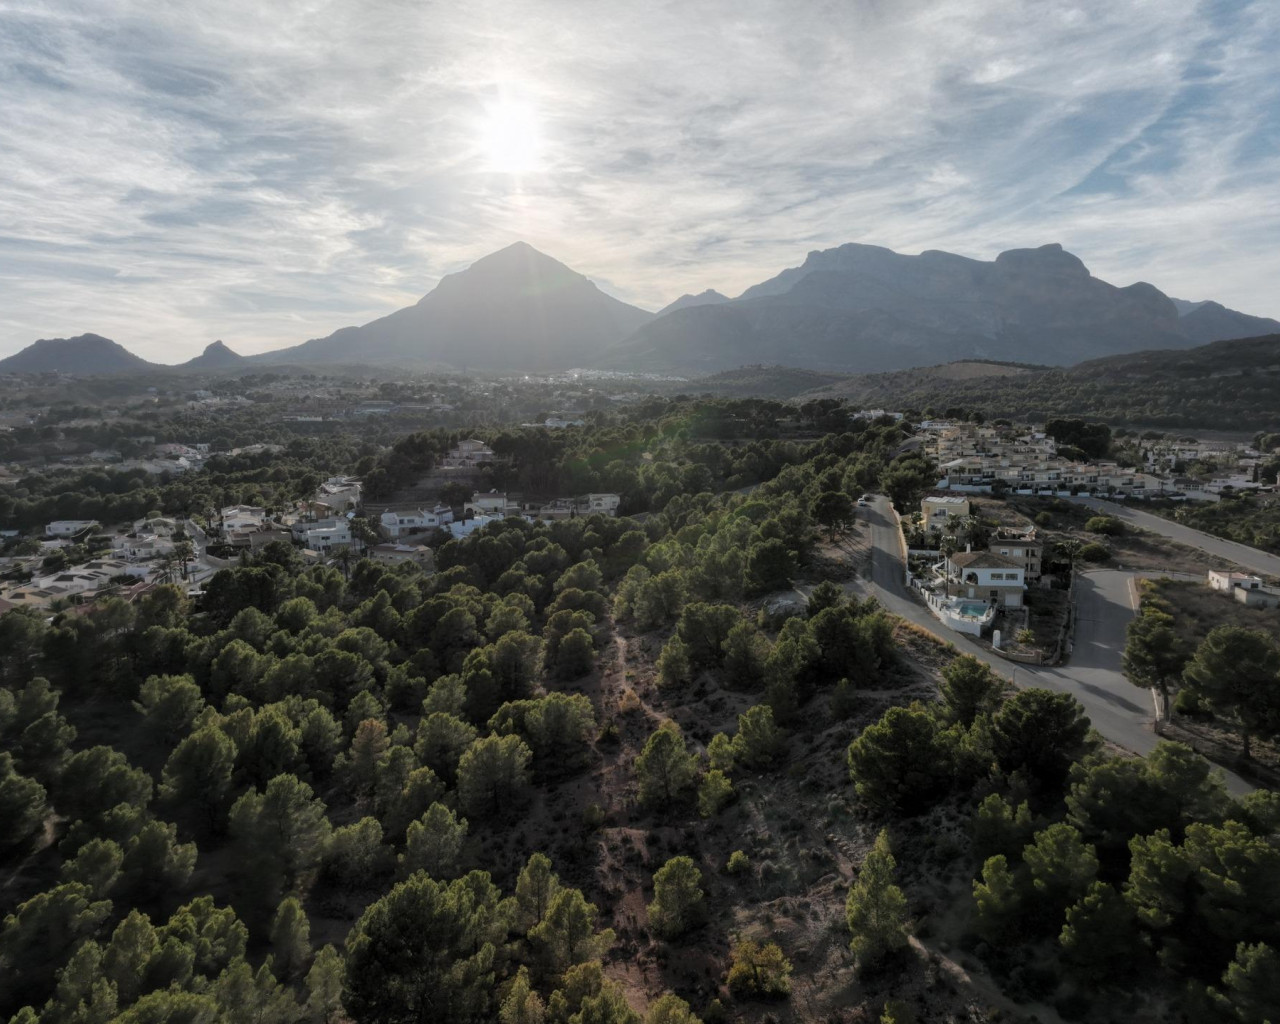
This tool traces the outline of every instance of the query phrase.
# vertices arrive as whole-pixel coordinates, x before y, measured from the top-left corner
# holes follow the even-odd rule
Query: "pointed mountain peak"
[[[715,305],[730,301],[728,297],[713,289],[709,289],[697,294],[686,294],[659,310],[657,315],[661,316],[679,309],[694,307],[698,306]]]
[[[233,351],[220,340],[216,340],[205,348],[202,354],[181,365],[182,368],[193,369],[217,369],[237,366],[245,361],[244,357]]]
[[[596,286],[579,273],[521,240],[479,259],[463,270],[444,276],[433,290],[421,299],[418,305],[457,301],[462,297],[477,301],[500,302],[567,290],[596,292]]]

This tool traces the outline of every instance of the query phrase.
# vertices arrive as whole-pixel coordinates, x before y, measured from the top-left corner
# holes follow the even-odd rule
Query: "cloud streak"
[[[480,0],[463,6],[389,0],[209,4],[0,0],[0,356],[41,337],[97,330],[158,361],[182,361],[217,336],[245,353],[291,344],[414,302],[444,274],[520,237],[577,268],[620,297],[651,308],[711,286],[732,294],[803,259],[805,251],[860,240],[911,252],[936,247],[988,259],[1001,249],[1059,240],[1115,284],[1145,279],[1182,298],[1215,298],[1252,313],[1279,316],[1280,156],[1280,9],[1266,1],[1051,5],[969,0],[792,4],[746,0],[638,5]],[[485,110],[504,97],[540,112],[541,171],[520,178],[488,171],[482,141]]]

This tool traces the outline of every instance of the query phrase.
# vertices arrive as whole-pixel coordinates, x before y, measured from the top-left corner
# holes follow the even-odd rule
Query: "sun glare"
[[[522,101],[503,99],[487,107],[480,125],[479,145],[486,158],[486,171],[508,174],[522,174],[539,170],[541,142],[536,113],[531,105]]]

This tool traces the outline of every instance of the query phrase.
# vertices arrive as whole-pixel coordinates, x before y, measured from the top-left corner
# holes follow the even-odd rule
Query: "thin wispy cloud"
[[[1215,298],[1252,313],[1280,316],[1280,187],[1280,8],[1269,1],[1051,5],[1016,2],[713,2],[693,4],[351,2],[0,2],[0,356],[39,337],[98,331],[157,361],[181,361],[218,336],[245,353],[292,344],[412,303],[445,274],[520,238],[588,274],[613,294],[649,308],[712,286],[732,295],[818,249],[856,240],[913,252],[935,247],[987,259],[1006,248],[1061,241],[1102,277],[1122,285],[1143,278],[1182,298]]]

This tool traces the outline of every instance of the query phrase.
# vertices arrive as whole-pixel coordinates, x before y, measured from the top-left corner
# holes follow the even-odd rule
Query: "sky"
[[[157,362],[182,362],[217,338],[246,355],[319,337],[415,302],[444,275],[519,239],[583,272],[608,293],[651,310],[708,287],[733,295],[822,249],[853,241],[914,253],[933,247],[987,260],[1005,249],[1059,242],[1112,284],[1147,280],[1171,295],[1280,318],[1280,5],[1273,0],[1056,2],[984,0],[747,0],[623,3],[616,0],[340,0],[136,0],[0,0],[0,357],[41,338],[98,332]]]

